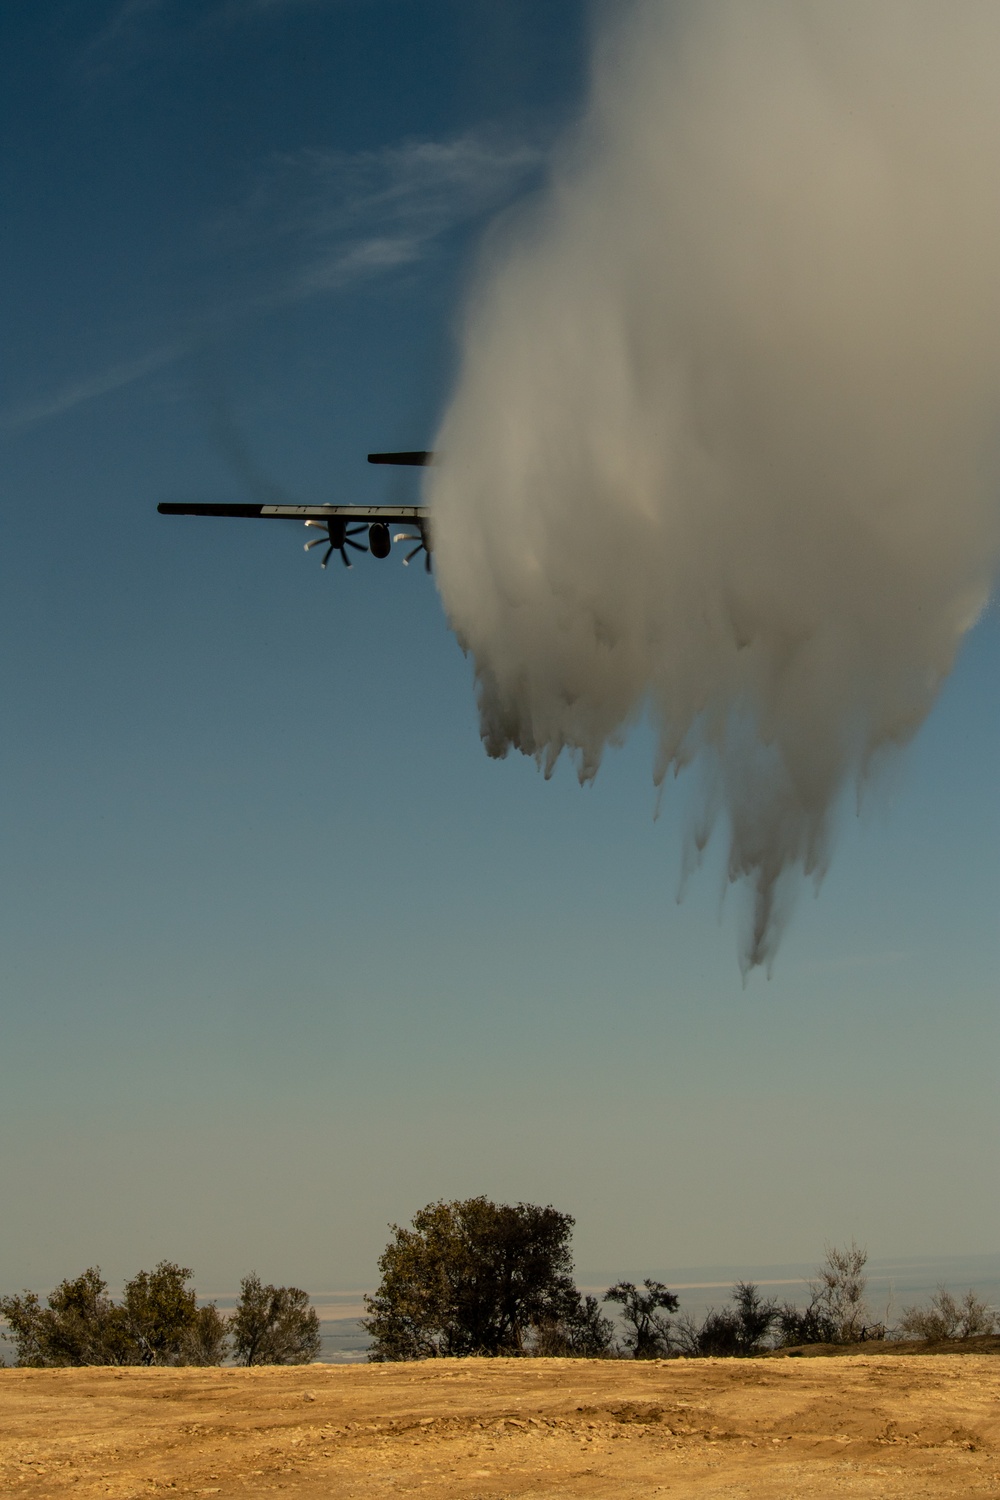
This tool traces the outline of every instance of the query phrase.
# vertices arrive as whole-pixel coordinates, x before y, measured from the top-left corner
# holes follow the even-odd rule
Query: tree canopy
[[[229,1324],[229,1333],[237,1363],[245,1365],[282,1365],[307,1363],[315,1359],[320,1347],[319,1317],[315,1309],[310,1306],[308,1294],[299,1288],[263,1284],[255,1272],[241,1281],[241,1295]]]
[[[573,1284],[569,1244],[574,1220],[550,1206],[496,1204],[484,1196],[466,1200],[432,1203],[416,1213],[409,1228],[391,1225],[393,1237],[379,1261],[381,1283],[375,1295],[364,1299],[368,1316],[361,1321],[374,1340],[370,1358],[375,1361],[416,1359],[439,1356],[520,1354],[526,1352],[532,1328],[557,1324],[576,1309],[580,1298]]]
[[[666,1356],[670,1351],[671,1320],[664,1314],[678,1310],[679,1298],[662,1283],[646,1278],[643,1283],[644,1290],[640,1290],[631,1282],[621,1282],[610,1288],[605,1295],[605,1300],[620,1304],[622,1321],[626,1324],[625,1344],[636,1359],[653,1359]]]
[[[164,1260],[152,1272],[140,1271],[126,1286],[122,1303],[113,1302],[99,1267],[90,1267],[78,1277],[61,1282],[42,1304],[37,1294],[29,1291],[0,1299],[0,1314],[8,1325],[20,1366],[219,1364],[226,1352],[225,1324],[214,1303],[198,1308],[195,1292],[186,1286],[191,1270]]]

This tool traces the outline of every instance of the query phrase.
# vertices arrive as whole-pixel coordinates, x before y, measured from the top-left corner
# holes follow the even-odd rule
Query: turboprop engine
[[[392,545],[388,528],[383,522],[375,522],[368,527],[368,548],[371,555],[379,559],[385,559],[390,553]]]

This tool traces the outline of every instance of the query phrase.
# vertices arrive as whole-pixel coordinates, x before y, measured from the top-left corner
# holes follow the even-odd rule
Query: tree
[[[319,1319],[316,1310],[310,1306],[308,1294],[299,1288],[264,1285],[254,1272],[242,1279],[240,1298],[230,1321],[228,1329],[237,1363],[245,1365],[278,1365],[303,1364],[315,1359],[320,1347]]]
[[[762,1299],[756,1284],[741,1282],[734,1286],[732,1295],[733,1307],[716,1311],[710,1308],[700,1326],[689,1318],[680,1319],[677,1326],[677,1341],[685,1353],[692,1356],[747,1357],[760,1353],[767,1345],[767,1339],[779,1316],[779,1310],[775,1302]]]
[[[19,1367],[39,1367],[46,1364],[43,1338],[40,1326],[42,1311],[37,1294],[26,1290],[20,1296],[12,1295],[0,1299],[0,1314],[6,1322],[8,1336],[15,1345],[16,1363]]]
[[[0,1312],[6,1321],[15,1344],[18,1365],[55,1366],[109,1365],[132,1363],[130,1342],[122,1311],[107,1295],[107,1286],[97,1266],[89,1268],[78,1278],[61,1282],[48,1297],[46,1307],[42,1307],[36,1293],[26,1291],[20,1295],[0,1299]]]
[[[905,1336],[930,1340],[963,1339],[993,1334],[997,1326],[997,1314],[969,1288],[960,1303],[943,1285],[939,1285],[928,1306],[904,1308],[898,1331]]]
[[[191,1270],[163,1261],[151,1272],[140,1271],[126,1286],[124,1300],[118,1305],[110,1298],[99,1267],[91,1267],[79,1277],[61,1282],[47,1299],[45,1308],[33,1291],[0,1299],[0,1313],[7,1323],[16,1348],[18,1366],[157,1365],[190,1363],[220,1363],[225,1353],[225,1328],[214,1304],[198,1309],[195,1293],[184,1286]]]
[[[622,1310],[621,1317],[628,1327],[625,1337],[625,1344],[635,1359],[653,1359],[666,1356],[670,1351],[671,1320],[663,1313],[676,1311],[680,1300],[663,1284],[647,1278],[643,1283],[645,1293],[629,1282],[620,1282],[609,1289],[603,1300],[621,1304]]]
[[[162,1260],[152,1272],[141,1271],[125,1285],[123,1308],[125,1325],[138,1363],[146,1365],[161,1365],[177,1363],[185,1340],[197,1318],[196,1293],[184,1285],[193,1272],[174,1263]]]
[[[738,1353],[742,1356],[753,1356],[765,1348],[776,1320],[778,1309],[774,1301],[761,1298],[758,1287],[751,1283],[739,1282],[734,1287],[732,1295],[738,1322]]]
[[[520,1354],[526,1352],[531,1329],[564,1315],[574,1292],[569,1242],[574,1220],[549,1206],[495,1204],[483,1196],[467,1200],[430,1204],[415,1214],[410,1228],[391,1225],[393,1236],[379,1261],[381,1281],[375,1296],[364,1299],[368,1316],[361,1322],[374,1339],[370,1359],[377,1362],[442,1356]]]

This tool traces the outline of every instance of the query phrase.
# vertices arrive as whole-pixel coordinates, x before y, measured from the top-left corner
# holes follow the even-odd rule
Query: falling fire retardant
[[[819,879],[828,861],[834,808],[847,783],[863,780],[879,751],[906,743],[926,716],[963,636],[986,604],[1000,553],[1000,8],[994,0],[642,0],[616,6],[596,45],[590,102],[537,198],[491,231],[465,318],[458,379],[436,443],[442,461],[428,473],[439,584],[452,626],[475,662],[483,738],[491,756],[517,748],[550,769],[565,750],[585,781],[643,712],[651,712],[660,740],[654,779],[696,762],[701,798],[689,832],[688,865],[720,821],[728,839],[728,876],[752,888],[743,970],[772,961],[797,870]]]

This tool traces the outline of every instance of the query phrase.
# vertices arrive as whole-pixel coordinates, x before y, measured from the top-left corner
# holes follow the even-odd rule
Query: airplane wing
[[[269,504],[178,502],[162,502],[156,507],[159,513],[167,515],[187,515],[257,519],[277,519],[323,522],[338,518],[355,523],[408,524],[427,520],[430,508],[422,506],[390,506]]]
[[[306,544],[305,551],[325,543],[327,548],[321,564],[325,568],[333,552],[338,551],[345,566],[351,566],[347,548],[369,552],[378,559],[388,557],[393,542],[411,541],[416,544],[403,560],[406,565],[420,552],[424,551],[426,571],[431,571],[431,544],[428,508],[424,506],[344,505],[305,505],[289,503],[161,502],[156,509],[166,515],[187,515],[222,518],[291,520],[319,530],[321,534]],[[401,465],[422,466],[432,462],[434,455],[428,451],[368,454],[369,462]],[[389,528],[398,525],[408,526],[409,530],[391,537]],[[367,546],[355,539],[363,532],[367,533]]]

